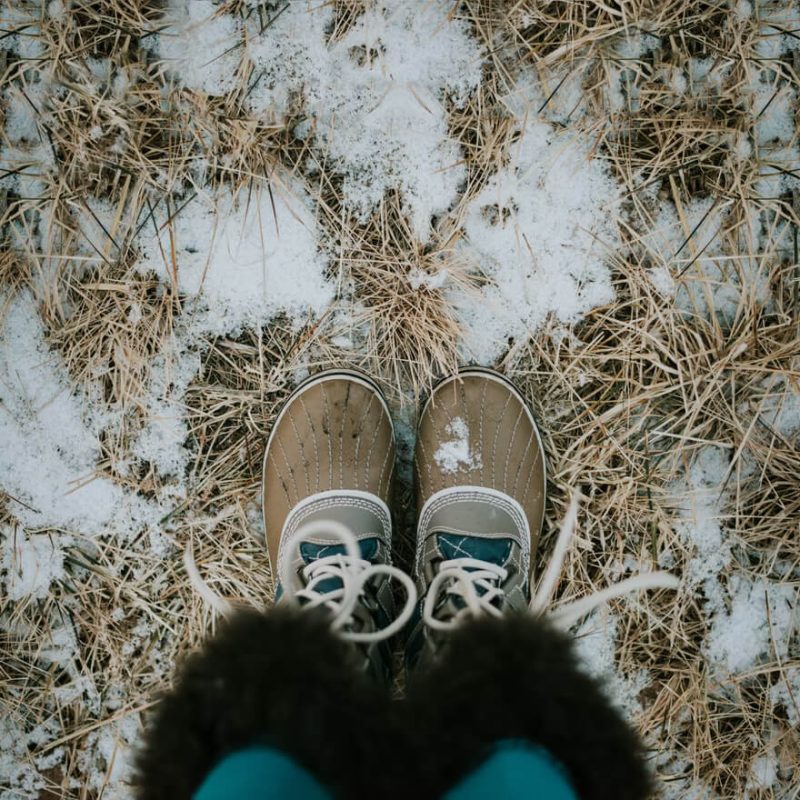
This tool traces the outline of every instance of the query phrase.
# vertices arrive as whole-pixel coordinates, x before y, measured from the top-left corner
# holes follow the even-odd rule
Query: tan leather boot
[[[440,383],[433,391],[420,416],[416,450],[415,477],[418,509],[417,540],[414,576],[423,603],[407,646],[407,660],[411,666],[427,644],[432,652],[437,646],[437,631],[449,630],[463,618],[488,614],[498,616],[508,609],[527,609],[529,600],[531,554],[536,548],[543,521],[546,490],[545,457],[537,425],[521,394],[507,379],[490,369],[468,368]]]
[[[312,607],[322,607],[330,610],[333,628],[349,639],[364,645],[365,665],[386,678],[391,655],[384,642],[404,624],[413,609],[415,590],[409,578],[390,566],[392,522],[388,507],[395,457],[394,433],[390,414],[380,390],[366,377],[352,370],[333,370],[311,377],[292,394],[276,420],[267,445],[264,462],[263,503],[266,537],[271,565],[278,581],[276,598]],[[406,584],[410,603],[396,619],[389,578],[395,578]]]

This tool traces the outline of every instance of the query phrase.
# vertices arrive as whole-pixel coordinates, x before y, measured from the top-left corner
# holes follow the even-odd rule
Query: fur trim
[[[173,687],[158,704],[137,759],[136,793],[139,800],[188,800],[214,765],[227,754],[257,742],[274,746],[289,754],[338,795],[350,797],[376,796],[372,774],[380,772],[391,746],[387,725],[389,699],[385,691],[358,669],[359,658],[353,647],[331,632],[327,615],[278,606],[267,613],[239,610],[201,650],[188,657]]]
[[[499,740],[525,740],[544,747],[563,765],[578,796],[591,800],[638,800],[650,796],[651,782],[641,741],[603,694],[597,682],[579,670],[571,639],[539,618],[528,615],[508,615],[501,619],[485,618],[468,622],[452,633],[433,665],[410,678],[406,712],[410,746],[416,746],[415,785],[409,787],[409,797],[439,797],[485,760],[493,744]]]

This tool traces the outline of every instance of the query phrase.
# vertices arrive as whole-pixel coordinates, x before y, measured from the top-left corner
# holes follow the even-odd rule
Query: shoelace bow
[[[502,610],[492,602],[496,599],[503,599],[504,592],[500,584],[506,579],[508,571],[498,565],[478,559],[465,557],[443,561],[429,586],[423,607],[423,618],[426,625],[435,630],[450,630],[464,614],[479,616],[486,613],[495,616],[502,616]],[[438,620],[435,615],[436,607],[443,592],[461,599],[464,605],[450,620]]]
[[[304,567],[300,576],[293,570],[290,559],[284,559],[279,566],[279,580],[287,597],[303,601],[306,607],[326,606],[334,613],[331,627],[347,640],[362,643],[375,642],[390,638],[402,629],[413,614],[417,599],[417,591],[411,578],[398,568],[387,564],[374,564],[362,558],[358,543],[351,530],[341,523],[327,520],[308,522],[289,536],[283,546],[291,553],[306,539],[321,535],[337,537],[345,547],[345,552],[315,559]],[[407,592],[405,607],[388,626],[374,631],[359,631],[347,629],[353,624],[355,609],[369,582],[380,575],[399,580]],[[341,587],[323,592],[318,589],[321,583],[332,579],[339,580]]]
[[[423,608],[423,621],[430,628],[436,630],[451,630],[468,616],[492,615],[501,617],[503,612],[494,601],[503,599],[504,591],[501,585],[508,573],[506,569],[490,562],[468,557],[443,561],[436,575],[430,584]],[[561,527],[554,551],[547,568],[529,605],[530,612],[537,615],[545,614],[555,625],[566,630],[597,607],[616,597],[637,591],[652,589],[676,589],[680,582],[674,575],[659,571],[639,574],[623,580],[583,598],[565,603],[548,610],[576,524],[578,499],[574,496]],[[463,606],[448,620],[437,619],[435,614],[443,592],[463,601]]]
[[[314,536],[334,537],[344,545],[346,552],[322,557],[307,564],[299,574],[293,569],[291,560],[286,558],[279,564],[279,579],[285,600],[301,602],[305,608],[325,606],[333,613],[331,626],[342,638],[359,643],[371,643],[390,638],[402,629],[413,615],[417,599],[417,591],[412,579],[398,568],[385,564],[373,564],[363,558],[357,541],[351,530],[341,523],[330,520],[317,520],[302,525],[287,538],[283,545],[287,553],[294,553],[303,541]],[[404,608],[387,627],[373,631],[349,630],[355,620],[354,612],[370,581],[381,574],[399,580],[408,594]],[[184,553],[184,564],[193,587],[204,600],[221,615],[228,616],[233,610],[233,605],[214,591],[199,574],[189,543]],[[320,584],[331,579],[338,580],[341,587],[320,592]]]

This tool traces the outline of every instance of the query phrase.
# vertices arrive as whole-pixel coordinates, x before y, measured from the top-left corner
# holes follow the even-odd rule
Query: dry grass
[[[660,555],[668,551],[675,557],[674,570],[687,576],[694,549],[681,537],[675,523],[687,510],[688,497],[670,488],[699,450],[712,445],[730,454],[728,497],[723,520],[734,543],[736,567],[755,580],[781,581],[800,565],[800,545],[790,522],[800,510],[800,492],[796,483],[797,447],[771,430],[763,421],[763,399],[789,391],[785,385],[768,391],[764,382],[779,376],[797,376],[800,348],[790,291],[792,268],[785,267],[775,277],[778,288],[776,307],[770,311],[744,303],[732,325],[723,329],[712,320],[674,314],[648,286],[639,263],[620,263],[617,275],[618,302],[590,314],[581,328],[581,342],[571,349],[540,341],[528,343],[509,370],[525,386],[549,433],[548,441],[552,475],[551,531],[555,529],[572,490],[579,486],[586,497],[580,543],[563,577],[563,595],[569,597],[605,585],[626,556],[645,567],[658,568]],[[783,709],[773,713],[769,700],[770,688],[784,681],[786,664],[776,655],[746,675],[710,675],[703,648],[707,633],[702,594],[682,590],[676,597],[667,592],[640,605],[628,603],[614,608],[623,629],[618,638],[618,664],[625,675],[646,668],[651,677],[638,721],[660,753],[667,749],[682,758],[690,780],[714,787],[722,797],[744,797],[754,758],[777,746],[786,775],[796,771],[798,738]],[[674,767],[666,775],[675,780]]]
[[[329,4],[333,6],[334,14],[333,22],[330,29],[329,36],[329,40],[333,42],[342,39],[358,20],[373,4],[373,0],[328,0]]]
[[[507,161],[520,127],[504,100],[525,70],[534,70],[546,88],[545,113],[575,84],[579,94],[555,123],[583,129],[626,189],[620,249],[612,258],[615,303],[595,310],[567,337],[540,334],[513,343],[498,365],[523,386],[546,430],[552,480],[545,549],[576,486],[585,495],[578,540],[565,569],[559,593],[567,598],[606,583],[626,560],[650,568],[669,550],[676,572],[686,572],[696,554],[679,529],[686,499],[675,488],[696,453],[712,444],[730,456],[722,515],[735,554],[728,571],[779,583],[800,570],[798,443],[773,430],[763,409],[800,386],[800,274],[797,267],[798,198],[783,186],[776,195],[761,192],[763,176],[793,169],[782,147],[759,138],[758,123],[770,98],[755,99],[751,80],[764,61],[755,50],[765,33],[758,16],[741,20],[722,2],[675,0],[595,3],[467,0],[452,7],[488,48],[482,83],[464,105],[448,107],[449,134],[461,145],[467,177],[458,203],[434,225],[429,242],[415,239],[400,195],[389,192],[367,220],[356,219],[343,205],[341,182],[310,135],[299,141],[294,125],[305,118],[302,96],[287,119],[272,119],[249,111],[247,96],[258,76],[242,57],[235,89],[222,98],[176,87],[143,46],[161,20],[160,2],[81,0],[57,19],[44,15],[36,34],[43,51],[34,58],[3,54],[4,119],[20,106],[33,108],[40,134],[16,155],[0,205],[0,314],[17,291],[34,291],[49,343],[62,355],[77,390],[117,420],[103,434],[98,472],[146,498],[172,495],[174,478],[130,456],[133,434],[146,424],[155,360],[177,358],[171,339],[184,323],[184,301],[171,286],[136,271],[136,234],[142,225],[168,225],[201,186],[242,191],[268,184],[276,164],[292,170],[314,196],[339,297],[325,317],[297,330],[281,318],[266,328],[191,343],[202,366],[183,397],[191,459],[183,479],[188,488],[157,527],[129,541],[59,529],[21,531],[9,502],[0,506],[10,536],[50,537],[66,552],[65,577],[44,600],[0,602],[0,646],[5,714],[27,732],[44,725],[45,741],[29,758],[58,755],[42,772],[50,797],[100,797],[101,789],[70,789],[69,780],[85,786],[87,753],[107,779],[114,765],[97,739],[109,731],[114,748],[125,738],[118,726],[146,708],[178,659],[214,628],[214,616],[191,589],[179,556],[190,545],[201,574],[217,592],[238,602],[263,606],[272,588],[256,507],[263,444],[277,410],[301,371],[346,362],[366,368],[383,382],[404,420],[413,424],[413,401],[459,362],[459,326],[444,285],[477,292],[481,273],[459,251],[462,210]],[[747,674],[713,675],[703,653],[709,627],[700,593],[685,591],[613,604],[620,674],[649,673],[635,721],[661,758],[655,769],[682,792],[684,779],[727,797],[793,797],[800,772],[800,742],[789,709],[769,697],[800,664],[796,633],[785,660],[775,652]],[[655,253],[647,236],[659,211],[671,203],[683,224],[685,243],[670,254]],[[700,200],[724,209],[713,252],[697,247],[686,209]],[[774,749],[784,777],[774,792],[746,793],[753,761]],[[336,0],[330,41],[342,40],[370,4],[362,0]],[[797,63],[782,57],[769,62],[775,96],[799,85]],[[659,294],[648,276],[653,266],[666,267],[677,282],[681,307]],[[227,2],[218,13],[255,14],[268,25],[274,5]],[[690,65],[699,58],[730,62],[713,80],[692,78]],[[710,313],[718,286],[736,283],[740,289],[726,314]],[[59,661],[47,650],[53,636],[75,638],[72,659]],[[649,46],[623,58],[619,44],[645,31]],[[106,79],[94,80],[90,58],[105,62]],[[397,488],[401,499],[411,499],[408,481]],[[59,90],[41,92],[43,75]],[[756,288],[763,284],[772,292],[769,304]],[[105,702],[116,691],[116,711]]]
[[[757,141],[759,112],[747,89],[754,69],[751,53],[760,33],[757,20],[742,21],[711,3],[659,3],[657,16],[643,4],[600,8],[595,4],[547,4],[541,13],[530,4],[506,4],[509,13],[479,20],[505,63],[522,53],[557,84],[559,71],[584,73],[586,128],[595,135],[629,192],[623,228],[626,245],[616,262],[617,302],[589,314],[572,344],[537,339],[508,354],[506,365],[526,385],[548,431],[553,470],[553,524],[573,487],[580,486],[587,499],[580,546],[564,574],[565,597],[604,585],[626,557],[653,568],[666,550],[675,557],[674,570],[686,574],[694,554],[677,531],[688,498],[671,488],[698,451],[712,445],[730,456],[722,520],[734,542],[735,568],[753,580],[782,583],[800,564],[795,518],[800,504],[797,443],[782,438],[764,421],[764,402],[797,390],[800,360],[797,294],[797,211],[792,195],[762,196],[755,181],[767,172],[775,147]],[[774,750],[782,775],[797,775],[799,744],[790,709],[770,703],[771,689],[786,685],[786,665],[773,645],[772,657],[745,675],[714,675],[702,650],[708,634],[702,595],[686,592],[613,608],[619,619],[617,662],[624,675],[647,669],[651,683],[641,697],[637,721],[661,757],[656,770],[680,797],[689,785],[706,786],[723,797],[786,797],[798,788],[791,777],[778,792],[753,790],[750,780],[755,760]],[[653,225],[659,204],[671,199],[679,213],[695,198],[709,196],[729,208],[718,233],[728,255],[706,257],[692,240],[696,231],[684,224],[685,246],[666,260],[691,300],[684,314],[665,304],[643,275],[658,260],[640,238]],[[661,48],[622,64],[610,51],[610,43],[643,19],[659,37]],[[691,82],[689,57],[725,55],[732,61],[720,82]],[[716,284],[734,280],[744,288],[731,315],[708,314]],[[616,113],[602,115],[615,101],[609,96],[610,74],[626,69],[628,88]],[[787,64],[775,64],[775,92],[798,84],[798,76]],[[759,271],[772,289],[774,304],[766,308],[753,289]],[[765,225],[767,248],[753,262],[750,232]],[[794,668],[800,655],[796,631],[788,647]],[[514,19],[525,9],[533,15],[524,26]],[[785,222],[793,235],[774,235]]]
[[[638,31],[651,32],[657,36],[671,39],[670,45],[692,55],[704,55],[710,51],[722,51],[724,40],[719,39],[719,30],[729,17],[729,5],[723,0],[635,0],[631,2],[596,3],[589,0],[557,0],[544,4],[526,0],[507,0],[503,2],[488,0],[468,0],[464,5],[465,13],[478,33],[505,59],[515,64],[520,60],[548,66],[589,60],[596,56],[608,55],[611,44],[616,37]]]
[[[508,90],[497,73],[488,69],[479,86],[462,106],[451,106],[449,113],[450,135],[461,145],[464,162],[467,167],[467,178],[460,205],[464,205],[482,190],[491,176],[508,164],[509,148],[519,137],[518,122],[502,101],[503,96]]]
[[[352,219],[334,198],[322,205],[332,244],[338,254],[335,264],[339,286],[355,297],[356,307],[349,323],[351,330],[364,338],[367,357],[363,365],[387,382],[402,401],[407,394],[417,401],[437,378],[453,371],[458,363],[457,345],[460,331],[454,312],[445,296],[444,283],[449,288],[473,289],[477,280],[474,269],[456,250],[460,232],[445,220],[427,243],[416,241],[398,195],[390,194],[382,200],[370,218],[363,225]]]
[[[117,463],[148,416],[143,403],[148,391],[152,360],[160,351],[163,343],[172,332],[175,315],[181,311],[178,299],[170,286],[165,286],[153,275],[142,275],[132,270],[104,264],[77,280],[73,279],[64,291],[63,316],[49,320],[51,344],[61,352],[73,376],[84,385],[93,385],[97,400],[115,411],[119,417],[119,423],[108,430],[102,438],[100,470],[121,479]],[[132,489],[141,489],[141,481],[134,480]]]
[[[306,351],[315,332],[313,326],[294,334],[290,327],[276,320],[274,325],[259,331],[248,330],[237,338],[219,338],[209,342],[199,374],[187,391],[186,401],[190,435],[194,443],[194,461],[191,471],[200,479],[194,489],[196,507],[201,510],[239,502],[245,497],[253,497],[260,485],[264,443],[272,421],[291,388],[292,377],[306,362]]]

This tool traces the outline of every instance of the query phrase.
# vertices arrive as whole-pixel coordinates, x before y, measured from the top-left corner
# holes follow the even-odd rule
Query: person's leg
[[[194,800],[229,800],[255,798],[266,800],[332,800],[332,794],[319,783],[311,774],[283,752],[262,746],[238,751],[223,759],[211,772],[194,795]]]
[[[412,611],[414,584],[390,565],[391,519],[387,506],[394,464],[393,426],[383,396],[367,378],[345,370],[320,374],[306,382],[290,397],[273,425],[264,460],[263,502],[267,547],[280,598],[275,608],[265,613],[241,611],[228,620],[202,650],[189,657],[174,686],[157,707],[139,758],[139,800],[187,800],[198,790],[201,798],[228,780],[245,780],[242,764],[258,766],[265,778],[258,792],[246,792],[248,798],[286,796],[286,781],[296,781],[295,791],[316,780],[340,797],[385,796],[378,781],[390,778],[390,728],[387,721],[391,652],[386,641]],[[396,620],[390,579],[404,581],[409,594],[406,608]]]
[[[388,692],[363,671],[363,655],[330,629],[330,616],[322,610],[307,610],[281,604],[267,612],[239,611],[226,621],[201,650],[190,655],[178,673],[174,686],[159,702],[148,725],[138,758],[136,795],[141,800],[190,800],[212,770],[230,755],[261,745],[285,754],[336,795],[368,796],[368,772],[352,770],[353,765],[385,760],[390,747],[384,716],[389,703]],[[263,785],[263,794],[242,795],[250,798],[269,797],[272,786]]]
[[[420,785],[425,787],[418,797],[440,797],[482,768],[487,769],[499,743],[506,741],[525,742],[545,752],[577,797],[608,800],[642,800],[650,795],[650,780],[640,739],[606,698],[597,682],[580,670],[570,638],[539,617],[516,612],[499,619],[491,617],[464,621],[440,648],[435,659],[421,665],[409,678],[406,718]],[[505,797],[535,797],[544,800],[560,800],[561,794],[550,795],[545,791],[553,782],[540,783],[541,774],[517,770],[511,775],[513,791]]]
[[[640,741],[594,682],[579,669],[569,636],[554,627],[537,607],[530,613],[530,572],[544,518],[546,481],[545,456],[536,422],[518,390],[504,378],[488,370],[470,368],[438,385],[420,415],[416,455],[418,519],[415,577],[421,601],[407,642],[408,687],[407,723],[415,762],[416,796],[440,797],[450,789],[463,799],[488,780],[505,783],[509,798],[525,796],[551,800],[567,796],[640,800],[648,795],[650,784]],[[540,754],[497,753],[499,743],[525,742]]]
[[[578,800],[562,767],[544,750],[519,741],[501,741],[483,763],[444,796],[444,800],[479,800],[490,797],[494,800],[526,800],[531,797],[531,787],[536,787],[536,797],[540,800]]]

